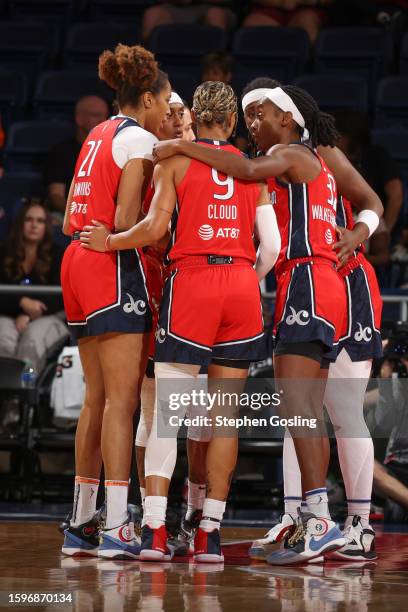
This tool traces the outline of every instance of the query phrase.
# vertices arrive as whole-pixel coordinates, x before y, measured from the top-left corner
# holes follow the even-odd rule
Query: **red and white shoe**
[[[151,528],[149,525],[145,525],[142,529],[141,548],[139,557],[141,561],[170,561],[172,556],[167,544],[167,531],[165,525],[163,525],[158,528]]]
[[[266,561],[266,558],[272,551],[277,549],[284,538],[288,535],[290,531],[295,529],[296,525],[296,520],[290,514],[286,513],[281,516],[279,522],[268,531],[265,537],[254,541],[249,549],[248,553],[251,559],[263,561]]]
[[[220,533],[219,529],[215,529],[210,532],[205,531],[199,527],[197,530],[194,541],[194,560],[199,563],[221,563],[225,560],[222,552],[221,545]]]

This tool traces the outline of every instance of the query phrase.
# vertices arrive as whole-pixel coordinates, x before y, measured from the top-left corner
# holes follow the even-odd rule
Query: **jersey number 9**
[[[227,175],[225,179],[220,179],[218,172],[212,167],[212,178],[215,183],[219,186],[223,187],[227,189],[226,193],[222,194],[218,194],[214,193],[213,195],[214,199],[227,200],[231,198],[234,192],[234,181],[233,177]]]

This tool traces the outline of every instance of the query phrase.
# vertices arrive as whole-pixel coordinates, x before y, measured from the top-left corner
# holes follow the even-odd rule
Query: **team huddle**
[[[254,155],[248,158],[228,142],[238,123],[238,102],[232,87],[220,82],[203,82],[195,91],[191,113],[196,132],[195,142],[179,123],[173,134],[163,128],[185,106],[150,53],[141,47],[118,46],[114,52],[104,51],[99,60],[99,76],[115,89],[120,113],[94,128],[81,148],[67,202],[63,231],[73,239],[64,256],[61,277],[67,321],[78,342],[87,390],[76,433],[76,474],[73,511],[62,549],[63,554],[160,561],[192,553],[196,562],[223,563],[220,529],[238,453],[238,436],[213,431],[209,426],[188,428],[188,505],[177,538],[169,538],[166,529],[167,496],[177,457],[177,436],[164,434],[159,425],[172,388],[193,389],[200,379],[209,390],[224,380],[229,390],[243,391],[250,363],[267,357],[259,284],[273,268],[277,284],[274,325],[274,371],[282,392],[281,416],[315,416],[321,422],[324,405],[335,428],[339,459],[347,496],[348,514],[342,531],[331,518],[325,484],[331,447],[324,427],[310,437],[289,426],[284,437],[283,458],[285,509],[278,523],[248,549],[251,557],[277,566],[322,560],[326,557],[354,560],[376,559],[375,534],[369,523],[374,458],[372,441],[364,421],[363,403],[373,358],[381,356],[381,299],[374,271],[364,256],[363,242],[375,231],[382,213],[381,201],[336,146],[338,136],[332,116],[321,112],[313,98],[304,90],[268,79],[256,79],[245,87],[241,104]],[[133,415],[140,398],[141,410],[135,445],[143,514],[140,534],[127,512],[127,496],[133,441]],[[103,462],[105,477],[106,518],[102,525],[95,500]],[[342,392],[326,380],[346,379]],[[350,426],[358,427],[358,437],[350,435]]]

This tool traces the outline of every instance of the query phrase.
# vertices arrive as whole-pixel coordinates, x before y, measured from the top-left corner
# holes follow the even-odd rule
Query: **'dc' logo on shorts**
[[[214,231],[212,227],[207,224],[205,224],[200,227],[198,231],[199,237],[203,240],[208,240],[212,239],[214,235]]]
[[[330,229],[327,229],[325,233],[325,239],[327,243],[328,244],[332,244],[333,241],[333,237]]]

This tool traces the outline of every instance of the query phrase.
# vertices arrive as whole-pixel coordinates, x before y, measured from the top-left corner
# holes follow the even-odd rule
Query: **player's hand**
[[[106,240],[108,236],[111,232],[106,226],[96,220],[92,220],[93,225],[91,226],[88,225],[84,227],[80,234],[80,242],[84,248],[96,251],[102,252],[106,252]]]
[[[155,143],[153,150],[153,159],[154,163],[156,163],[167,158],[175,155],[180,153],[180,139],[174,139],[172,140],[168,140]]]
[[[35,320],[39,318],[47,311],[47,307],[44,303],[39,300],[33,299],[26,297],[22,297],[19,304],[24,313],[32,320]]]
[[[343,267],[347,262],[352,255],[355,250],[360,246],[361,242],[360,236],[353,231],[340,227],[336,226],[336,232],[339,238],[337,242],[333,244],[332,249],[336,251],[339,261],[339,268]]]

